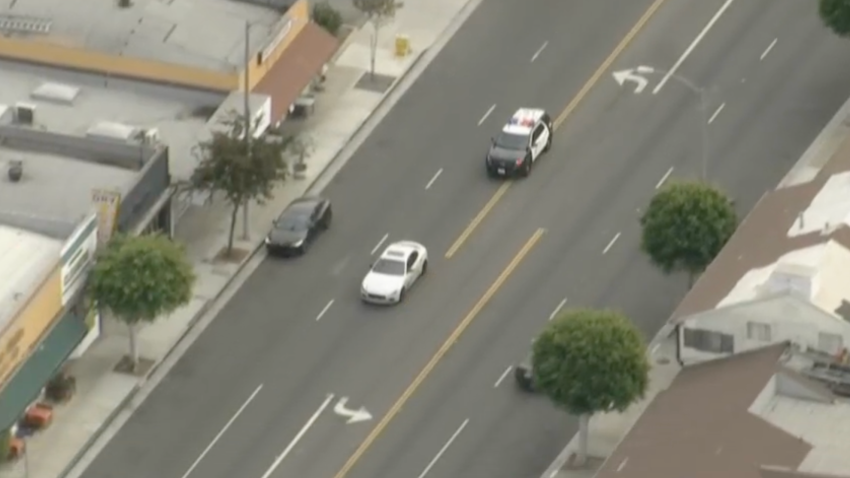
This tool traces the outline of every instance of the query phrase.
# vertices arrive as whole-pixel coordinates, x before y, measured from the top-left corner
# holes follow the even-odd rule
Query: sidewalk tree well
[[[643,229],[641,247],[655,265],[666,274],[680,271],[688,273],[690,286],[694,280],[717,256],[736,230],[737,218],[733,201],[722,192],[714,187],[703,182],[671,182],[655,194],[640,221]]]
[[[130,357],[133,367],[137,366],[139,358],[136,336],[137,324],[152,322],[186,304],[190,301],[196,276],[182,246],[159,234],[138,236],[115,235],[98,255],[88,286],[91,297],[100,307],[110,312],[129,327]]]
[[[208,139],[197,144],[193,151],[198,163],[191,179],[191,185],[193,189],[213,194],[221,192],[232,209],[226,253],[230,255],[232,251],[238,210],[252,201],[261,203],[272,198],[275,186],[286,179],[288,171],[284,153],[294,138],[290,136],[281,137],[263,134],[258,137],[244,135],[246,122],[244,116],[232,111],[221,123],[221,127],[214,130]]]
[[[587,461],[589,418],[595,414],[615,411],[622,412],[630,405],[643,397],[647,388],[649,367],[643,337],[630,321],[621,314],[611,310],[576,309],[564,311],[550,322],[533,344],[533,377],[537,388],[551,399],[554,404],[579,418],[579,447],[575,464],[581,467]]]
[[[823,23],[837,35],[841,37],[850,37],[850,3],[846,0],[819,0],[819,14]]]
[[[352,0],[355,8],[366,16],[366,21],[374,27],[370,41],[370,75],[374,80],[376,59],[379,35],[381,28],[395,17],[397,11],[405,5],[403,3],[396,0]]]

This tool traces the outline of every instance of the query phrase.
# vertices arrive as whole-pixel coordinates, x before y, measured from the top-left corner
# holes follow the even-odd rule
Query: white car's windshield
[[[372,272],[388,275],[399,276],[403,276],[405,273],[405,262],[397,260],[387,259],[380,259],[372,266]]]

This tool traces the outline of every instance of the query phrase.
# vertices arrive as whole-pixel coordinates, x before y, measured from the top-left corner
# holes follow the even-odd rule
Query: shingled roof
[[[683,368],[668,388],[657,396],[599,471],[595,478],[778,478],[774,475],[763,477],[761,465],[797,469],[812,448],[804,441],[772,425],[749,410],[781,366],[779,361],[787,349],[787,343],[772,346]]]
[[[786,253],[832,240],[850,248],[850,227],[843,223],[834,225],[828,232],[818,231],[792,237],[788,233],[833,175],[850,171],[850,139],[849,137],[812,181],[782,189],[771,191],[764,195],[745,219],[722,251],[696,283],[673,313],[671,320],[677,322],[693,314],[713,309],[734,287],[739,279],[751,269],[768,266]]]

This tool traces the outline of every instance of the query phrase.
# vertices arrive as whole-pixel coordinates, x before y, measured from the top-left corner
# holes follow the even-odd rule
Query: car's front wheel
[[[525,160],[520,168],[519,172],[520,176],[524,177],[528,177],[530,175],[532,167],[532,161],[530,158],[526,158],[526,160]]]
[[[425,275],[427,271],[428,265],[428,261],[426,260],[423,262],[421,275]]]

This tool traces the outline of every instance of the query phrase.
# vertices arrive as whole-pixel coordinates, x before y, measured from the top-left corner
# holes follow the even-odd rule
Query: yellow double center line
[[[344,478],[383,432],[450,349],[489,302],[544,234],[544,229],[538,229],[524,245],[481,298],[477,302],[390,409],[350,457],[334,478]],[[649,8],[578,92],[554,122],[554,128],[558,129],[577,107],[622,52],[631,42],[666,0],[655,0]],[[500,186],[492,197],[470,223],[446,253],[446,258],[453,257],[480,224],[492,210],[509,189],[511,183],[507,182]]]
[[[575,110],[623,51],[627,47],[666,0],[655,0],[638,21],[608,56],[554,121],[554,128],[556,131]],[[447,251],[445,256],[448,260],[453,257],[502,198],[509,189],[512,183],[504,182],[491,198],[473,219]]]
[[[545,229],[537,229],[488,289],[473,307],[412,382],[361,444],[334,478],[343,478],[366,452],[421,385],[454,344],[506,281],[544,234]]]

